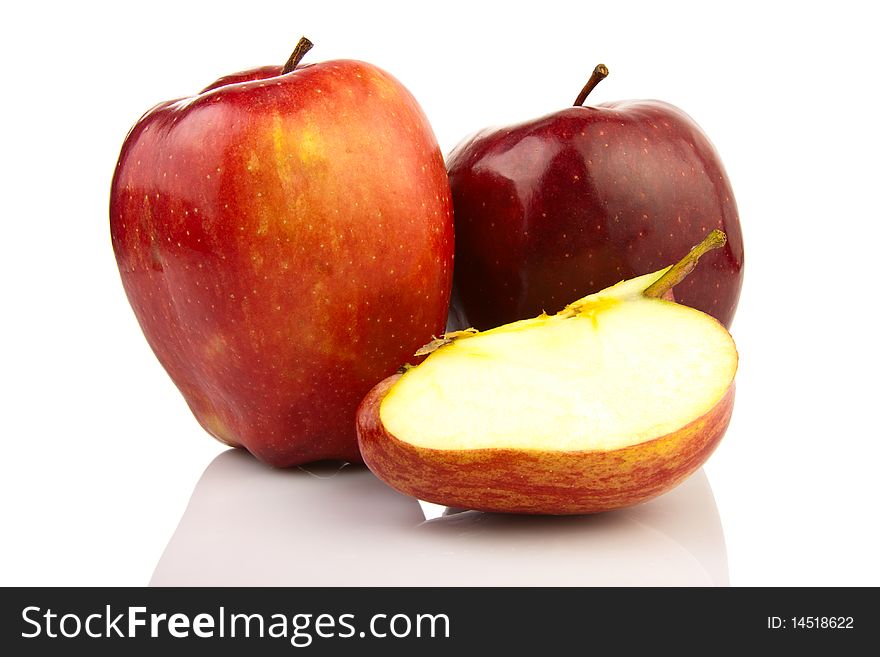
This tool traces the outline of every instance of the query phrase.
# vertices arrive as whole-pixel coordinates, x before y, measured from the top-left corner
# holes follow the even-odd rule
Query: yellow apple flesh
[[[358,410],[358,436],[362,457],[373,472],[392,487],[420,499],[449,506],[487,511],[551,514],[594,513],[644,502],[675,487],[704,463],[725,433],[733,406],[737,353],[733,340],[724,327],[708,314],[645,294],[669,269],[626,281],[575,302],[558,314],[523,320],[480,333],[468,333],[445,340],[421,364],[380,383],[367,396]]]

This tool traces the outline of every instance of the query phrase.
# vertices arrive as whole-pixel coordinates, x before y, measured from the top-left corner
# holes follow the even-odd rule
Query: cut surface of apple
[[[645,294],[669,269],[626,281],[575,302],[559,313],[516,322],[481,333],[460,333],[443,339],[421,364],[378,385],[362,404],[358,415],[360,447],[367,465],[390,485],[427,501],[480,510],[559,514],[594,512],[634,504],[667,491],[697,469],[711,454],[725,430],[730,417],[738,358],[732,337],[717,320],[697,310]]]
[[[583,300],[580,309],[573,316],[555,315],[520,321],[478,334],[458,339],[431,354],[423,364],[408,371],[388,393],[380,407],[381,423],[398,439],[420,447],[436,449],[484,449],[605,450],[625,447],[673,432],[710,410],[726,394],[736,370],[737,358],[730,335],[712,317],[677,304],[644,297],[640,294],[655,275],[630,281]],[[636,293],[623,300],[616,295],[635,289]]]

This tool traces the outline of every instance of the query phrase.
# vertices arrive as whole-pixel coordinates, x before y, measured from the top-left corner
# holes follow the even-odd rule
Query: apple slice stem
[[[304,36],[301,37],[287,61],[282,68],[281,74],[286,74],[292,72],[297,66],[306,53],[313,47],[313,43],[307,38]]]
[[[670,267],[662,276],[644,291],[644,296],[654,298],[661,298],[671,289],[689,275],[696,266],[701,256],[710,251],[724,246],[727,241],[726,233],[716,228],[698,244],[691,249],[687,255],[678,262]]]
[[[598,84],[609,74],[609,70],[605,65],[600,63],[595,68],[586,84],[581,91],[574,102],[574,106],[582,106],[587,97]]]

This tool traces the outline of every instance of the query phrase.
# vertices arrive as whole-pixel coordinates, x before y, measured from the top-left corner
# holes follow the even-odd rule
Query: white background
[[[2,462],[0,481],[0,584],[146,585],[203,471],[222,448],[202,431],[145,343],[122,290],[110,245],[107,208],[110,181],[121,141],[139,115],[160,100],[191,94],[223,74],[262,64],[283,62],[301,33],[317,43],[307,61],[346,57],[367,60],[394,73],[419,99],[445,152],[474,129],[531,118],[569,105],[596,63],[606,62],[612,74],[590,97],[594,102],[651,96],[677,104],[699,121],[722,155],[738,199],[746,246],[746,281],[733,332],[741,354],[736,407],[729,433],[705,469],[721,516],[731,585],[880,585],[877,470],[880,459],[877,369],[878,137],[876,65],[880,59],[868,3],[733,3],[723,9],[703,2],[444,2],[440,3],[248,2],[233,3],[15,3],[4,10],[0,39],[3,65],[0,226]],[[325,563],[310,567],[334,569],[331,549]]]

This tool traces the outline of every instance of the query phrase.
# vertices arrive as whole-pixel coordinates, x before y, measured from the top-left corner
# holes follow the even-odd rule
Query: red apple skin
[[[269,465],[284,467],[325,459],[360,461],[354,424],[356,406],[374,384],[395,371],[419,347],[443,330],[451,284],[454,245],[451,200],[442,154],[426,118],[409,92],[388,73],[363,62],[341,60],[303,66],[283,76],[279,67],[265,67],[223,78],[194,97],[160,104],[139,120],[124,142],[112,185],[110,208],[111,237],[125,291],[149,343],[204,428],[223,443],[244,447]]]
[[[626,101],[590,107],[572,107],[516,126],[481,131],[456,147],[447,159],[455,212],[456,244],[455,291],[467,323],[481,330],[560,309],[569,301],[678,261],[714,227],[727,233],[727,246],[702,258],[699,269],[676,287],[676,300],[714,316],[728,328],[735,313],[743,278],[743,241],[734,194],[717,152],[697,124],[681,110],[660,101]]]
[[[462,450],[438,450],[419,447],[402,441],[388,432],[381,423],[379,404],[400,376],[395,375],[379,383],[365,398],[358,410],[358,440],[364,460],[373,473],[397,490],[422,500],[456,508],[505,513],[564,515],[597,513],[638,504],[671,490],[698,469],[709,457],[725,433],[733,408],[734,384],[710,411],[679,430],[644,443],[610,451],[556,451],[501,449]]]

